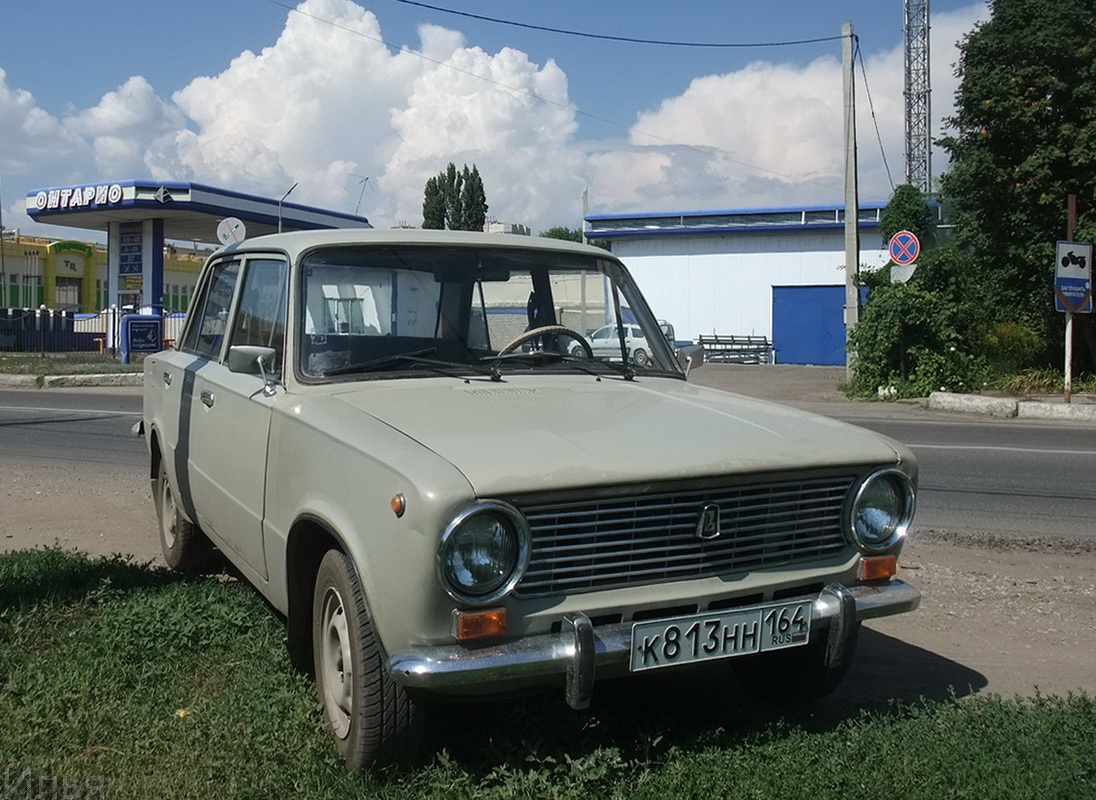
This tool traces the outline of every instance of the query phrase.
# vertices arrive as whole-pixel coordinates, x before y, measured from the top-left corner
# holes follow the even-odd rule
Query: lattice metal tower
[[[929,0],[904,0],[905,84],[905,132],[906,182],[927,194],[931,191],[930,75],[929,68]]]

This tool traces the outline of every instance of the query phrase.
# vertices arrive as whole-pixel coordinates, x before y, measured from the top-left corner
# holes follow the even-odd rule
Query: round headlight
[[[873,473],[860,486],[851,507],[850,524],[855,540],[863,547],[870,550],[886,550],[904,536],[913,516],[914,500],[913,487],[908,477],[900,471],[890,469]]]
[[[484,502],[464,511],[448,526],[441,539],[438,557],[439,577],[446,590],[454,599],[471,604],[485,604],[494,602],[511,591],[523,574],[529,559],[529,533],[524,519],[516,509],[498,502]]]

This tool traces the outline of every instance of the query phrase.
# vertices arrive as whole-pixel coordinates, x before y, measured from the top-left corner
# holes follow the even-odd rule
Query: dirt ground
[[[1006,696],[1061,695],[1076,691],[1096,692],[1096,545],[1045,540],[1023,542],[970,538],[955,540],[937,532],[912,532],[901,561],[901,577],[922,589],[923,601],[917,612],[869,622],[860,639],[857,661],[848,679],[830,702],[842,707],[878,704],[890,700],[945,699],[953,692],[960,697],[988,691]],[[76,467],[44,466],[18,470],[0,468],[0,550],[57,545],[94,554],[129,553],[141,561],[160,561],[149,482],[134,471],[102,469],[92,474]],[[73,518],[83,520],[78,528],[72,525]]]

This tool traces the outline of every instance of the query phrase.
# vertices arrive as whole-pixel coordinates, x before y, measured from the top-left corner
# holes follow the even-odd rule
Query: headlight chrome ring
[[[444,589],[454,600],[471,605],[485,605],[493,603],[510,593],[524,574],[529,564],[531,548],[531,537],[525,517],[514,507],[499,501],[488,500],[477,503],[459,513],[446,528],[439,542],[437,561],[438,577]]]
[[[914,514],[915,502],[915,491],[909,476],[897,469],[887,468],[873,472],[861,482],[850,504],[847,520],[852,540],[865,550],[876,552],[888,550],[906,535]]]

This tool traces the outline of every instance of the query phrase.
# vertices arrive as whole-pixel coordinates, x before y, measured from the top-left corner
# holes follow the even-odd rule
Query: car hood
[[[620,379],[565,376],[521,376],[500,383],[436,378],[363,383],[336,394],[336,398],[382,421],[449,461],[465,475],[479,496],[782,470],[895,463],[907,456],[893,442],[873,432],[799,410],[665,378]]]

